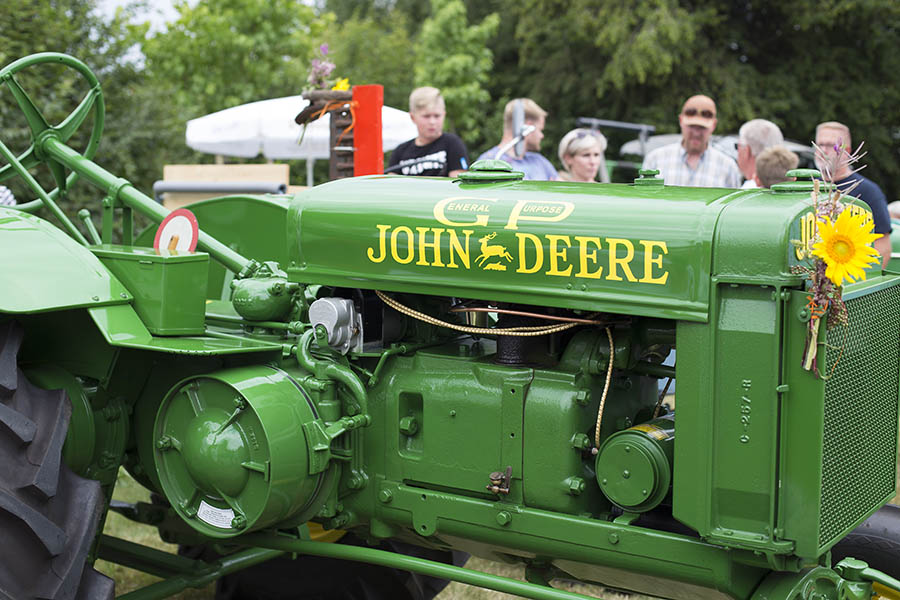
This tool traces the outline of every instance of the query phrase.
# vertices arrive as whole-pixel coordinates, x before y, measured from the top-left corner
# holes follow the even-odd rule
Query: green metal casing
[[[873,284],[886,286],[878,308],[866,310],[856,321],[872,324],[874,336],[885,344],[871,371],[889,374],[874,400],[885,412],[878,455],[870,470],[841,469],[822,475],[822,460],[837,451],[829,449],[828,423],[827,406],[865,406],[858,392],[866,383],[865,371],[848,367],[871,353],[845,348],[841,377],[850,378],[847,385],[828,393],[821,380],[799,367],[807,323],[798,316],[797,302],[805,302],[804,277],[793,269],[806,259],[792,242],[805,240],[813,219],[809,191],[780,192],[674,188],[657,185],[582,186],[562,183],[508,182],[466,183],[378,176],[330,183],[300,194],[291,202],[288,218],[289,277],[296,281],[569,308],[676,320],[679,428],[673,482],[673,514],[713,543],[770,556],[797,556],[812,562],[893,495],[894,482],[886,477],[896,465],[898,374],[897,322],[876,317],[896,305],[897,278],[878,279],[876,270],[869,270],[870,283],[847,287],[848,306],[853,310],[853,295],[871,293]],[[809,510],[808,503],[822,495],[823,486],[851,490],[872,474],[878,474],[877,489],[848,509],[835,505]],[[841,446],[840,455],[869,455],[868,441],[854,436]],[[821,408],[796,414],[785,405],[795,394]],[[441,458],[429,456],[421,468],[437,474]],[[533,480],[560,479],[560,472],[546,472]],[[843,513],[834,526],[825,523],[835,511]],[[451,485],[474,493],[474,483]],[[795,453],[795,447],[813,448],[812,453]],[[445,484],[463,475],[458,468]]]
[[[267,365],[233,369],[184,380],[172,388],[160,404],[154,427],[155,450],[154,458],[162,486],[177,511],[195,528],[211,538],[231,537],[244,531],[283,522],[309,504],[321,482],[322,474],[312,474],[303,427],[318,417],[316,408],[306,392],[284,371]]]
[[[91,250],[101,261],[134,295],[134,308],[150,332],[156,335],[198,335],[204,332],[205,306],[209,258],[206,253],[198,252],[178,255],[165,251],[157,252],[150,248],[112,245],[93,246]]]
[[[791,240],[802,239],[811,213],[808,193],[668,188],[649,180],[635,187],[481,180],[468,182],[371,177],[326,184],[291,198],[229,198],[197,206],[200,224],[257,260],[279,259],[295,283],[401,292],[407,301],[430,309],[450,297],[579,310],[614,317],[615,367],[609,387],[605,379],[608,339],[603,328],[582,329],[539,362],[517,365],[496,364],[494,340],[451,336],[411,325],[400,345],[297,365],[297,340],[287,322],[256,326],[229,314],[204,315],[204,297],[227,298],[235,271],[211,265],[205,256],[163,257],[141,248],[102,246],[91,251],[69,241],[65,251],[96,270],[110,291],[85,298],[87,283],[55,305],[9,300],[8,314],[70,309],[22,319],[29,337],[22,358],[41,367],[60,365],[73,374],[45,370],[43,381],[85,391],[78,395],[77,435],[95,435],[94,447],[66,453],[83,473],[94,473],[101,456],[109,471],[124,454],[133,473],[149,486],[166,494],[178,515],[210,539],[268,527],[292,527],[313,516],[327,526],[352,528],[376,539],[390,537],[507,560],[520,560],[590,581],[678,598],[749,598],[772,570],[791,572],[818,561],[833,544],[893,494],[897,443],[900,278],[869,273],[869,282],[846,287],[851,328],[822,332],[821,369],[839,368],[827,383],[799,367],[806,332],[804,278],[791,268],[803,263]],[[659,469],[674,456],[671,498],[665,476],[656,480],[652,498],[700,537],[670,533],[617,513],[600,491],[590,439],[602,395],[607,397],[600,439],[614,440],[639,417],[646,422],[657,398],[657,379],[646,374],[659,365],[633,349],[651,319],[655,328],[676,332],[679,422],[675,441],[647,464]],[[361,410],[349,397],[354,377],[368,405],[369,426],[328,437],[324,429]],[[29,232],[31,247],[58,234],[41,220],[13,213],[3,224]],[[197,523],[196,512],[202,500],[222,514],[241,506],[230,523]],[[490,492],[488,474],[510,468],[509,493]],[[230,223],[223,205],[261,217]]]
[[[0,251],[6,259],[0,262],[0,289],[9,292],[0,294],[0,313],[24,314],[53,310],[127,303],[131,298],[129,291],[87,249],[49,222],[32,215],[0,207]]]
[[[291,280],[436,295],[447,295],[704,322],[708,315],[712,242],[717,219],[731,198],[740,199],[741,193],[710,189],[681,190],[656,186],[609,185],[588,189],[577,184],[527,181],[471,184],[424,178],[411,182],[401,177],[377,176],[332,182],[298,194],[291,202],[288,215],[288,273]]]
[[[682,600],[710,599],[865,598],[872,589],[843,567],[829,568],[828,549],[894,494],[900,390],[900,277],[869,270],[867,281],[844,288],[849,324],[819,331],[819,374],[800,367],[808,330],[804,247],[815,223],[807,181],[783,184],[775,191],[673,188],[651,175],[624,186],[525,181],[501,161],[479,163],[457,180],[376,176],[333,182],[292,196],[234,196],[197,204],[199,253],[176,257],[133,246],[133,210],[159,223],[167,210],[91,161],[102,131],[104,107],[97,79],[81,61],[47,52],[3,68],[3,82],[26,115],[34,145],[17,158],[0,142],[0,178],[17,173],[41,199],[22,209],[49,208],[70,236],[37,217],[0,207],[0,270],[0,321],[15,320],[4,339],[4,377],[18,383],[19,368],[38,385],[66,390],[73,411],[51,422],[49,466],[61,455],[79,475],[100,481],[109,499],[121,464],[172,506],[114,507],[178,542],[255,545],[214,563],[186,562],[102,538],[98,547],[166,579],[134,596],[154,599],[274,555],[261,548],[306,552],[303,523],[350,529],[372,542],[388,537],[527,565],[529,581],[565,576]],[[525,343],[500,361],[498,349],[510,338],[495,331],[460,334],[391,313],[371,290],[385,291],[423,313],[461,322],[450,301],[476,299],[564,318],[587,317],[590,325]],[[78,69],[92,90],[69,117],[52,127],[12,76],[19,69],[49,61]],[[103,245],[91,246],[55,203],[78,177],[103,190]],[[674,374],[661,360],[676,346],[678,429],[655,441],[647,437],[658,403],[658,379]],[[315,300],[349,313],[334,318],[364,342],[347,353],[329,349],[327,324],[307,322]],[[23,445],[34,441],[25,414],[4,405],[3,421]],[[94,125],[83,157],[65,144],[89,115]],[[47,194],[28,172],[46,162],[60,191]],[[346,546],[328,554],[359,559],[373,551]],[[600,491],[612,474],[622,478],[608,496],[627,511],[623,514]],[[125,246],[110,245],[120,209]],[[515,587],[547,599],[558,590]],[[3,498],[19,488],[5,476]],[[647,451],[635,462],[631,444]],[[395,554],[386,565],[405,565]]]
[[[266,195],[262,196],[241,195],[216,198],[193,203],[188,208],[195,214],[202,230],[219,239],[228,241],[229,247],[242,254],[261,260],[273,260],[283,266],[287,264],[287,257],[285,227],[287,208],[291,196]],[[230,286],[235,274],[212,259],[209,263],[209,271],[206,298],[219,299],[228,299],[232,296]],[[156,228],[151,227],[137,236],[134,245],[152,247]]]
[[[597,481],[605,495],[615,504],[626,510],[641,512],[655,508],[670,491],[675,433],[674,418],[652,420],[616,433],[608,437],[600,447],[596,460]]]
[[[892,247],[892,256],[887,268],[894,273],[900,274],[900,219],[892,219],[892,232],[890,236]]]

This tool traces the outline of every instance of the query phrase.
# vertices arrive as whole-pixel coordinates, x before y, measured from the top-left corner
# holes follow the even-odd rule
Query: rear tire
[[[31,384],[18,367],[17,354],[23,338],[23,329],[15,322],[0,323],[0,531],[4,540],[0,547],[0,597],[21,600],[35,598],[51,600],[110,600],[114,597],[112,581],[85,564],[106,500],[98,482],[78,477],[63,463],[61,455],[72,409],[63,390],[44,390]]]
[[[870,566],[896,579],[900,579],[900,506],[885,505],[832,548],[832,556],[835,563],[848,556],[864,561]]]

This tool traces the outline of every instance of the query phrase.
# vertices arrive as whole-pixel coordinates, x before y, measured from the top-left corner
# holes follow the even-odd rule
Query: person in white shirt
[[[756,180],[756,160],[764,150],[778,145],[782,145],[784,141],[782,132],[773,122],[763,119],[753,119],[743,124],[740,129],[737,144],[737,164],[745,180],[741,187],[746,190],[758,187]]]

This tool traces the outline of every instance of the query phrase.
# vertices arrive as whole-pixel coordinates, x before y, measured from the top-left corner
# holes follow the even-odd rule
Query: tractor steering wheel
[[[43,150],[43,144],[50,137],[64,143],[68,141],[89,115],[93,113],[93,126],[88,143],[83,153],[84,158],[90,159],[94,156],[102,134],[105,111],[103,96],[98,80],[91,70],[80,60],[62,53],[47,52],[32,55],[18,60],[0,69],[0,83],[8,88],[24,114],[31,132],[31,146],[24,152],[16,157],[0,139],[0,156],[10,163],[0,168],[0,183],[15,175],[20,175],[38,196],[40,201],[60,217],[61,213],[51,198],[63,192],[77,180],[77,173],[70,173],[67,178],[63,165],[53,160]],[[87,82],[90,90],[77,107],[59,125],[51,126],[13,75],[26,68],[43,63],[60,63],[78,72]],[[42,162],[47,162],[58,187],[48,194],[27,171]]]

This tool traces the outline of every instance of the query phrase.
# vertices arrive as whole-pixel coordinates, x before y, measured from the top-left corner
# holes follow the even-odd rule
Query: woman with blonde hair
[[[605,164],[604,152],[607,146],[607,140],[600,132],[592,129],[579,128],[568,132],[560,141],[558,155],[564,169],[559,175],[561,181],[596,182],[599,171],[600,181],[609,183],[609,175]]]

